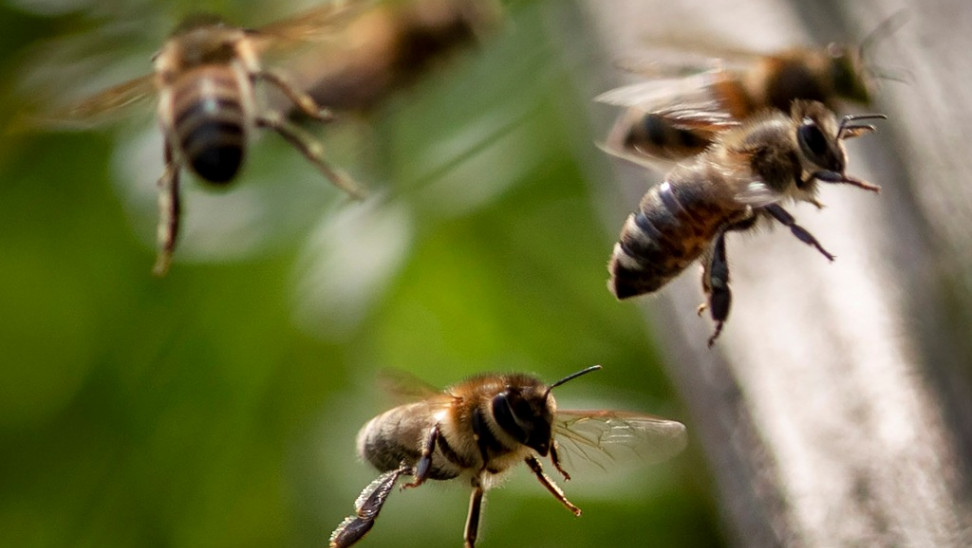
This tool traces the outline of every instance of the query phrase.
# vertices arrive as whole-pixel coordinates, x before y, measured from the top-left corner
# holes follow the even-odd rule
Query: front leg
[[[403,463],[399,468],[384,473],[366,487],[355,501],[355,515],[347,517],[332,533],[329,542],[330,548],[344,548],[349,547],[356,543],[372,528],[379,513],[399,476],[411,472],[411,467]]]
[[[413,481],[403,485],[403,489],[417,487],[423,483],[428,479],[431,468],[432,458],[440,433],[438,423],[430,430],[422,449],[421,455],[415,465],[413,473],[414,477]]]
[[[571,478],[569,474],[562,468],[560,459],[558,451],[558,446],[556,440],[554,440],[550,447],[550,455],[551,461],[556,469],[560,472],[566,481],[569,481]]]
[[[833,261],[835,257],[823,248],[813,235],[795,222],[795,218],[778,204],[771,204],[762,208],[784,225],[790,228],[793,235],[803,242],[813,246],[829,260]]]
[[[163,174],[157,182],[158,192],[158,204],[159,218],[157,228],[158,251],[156,261],[153,267],[153,274],[160,277],[166,274],[170,266],[178,235],[180,224],[181,205],[180,200],[180,176],[181,166],[175,157],[170,139],[165,137],[164,154],[165,166]]]
[[[580,508],[571,503],[566,497],[562,490],[543,472],[542,466],[537,457],[531,456],[526,458],[526,462],[542,485],[559,501],[576,516],[580,516],[582,512]]]

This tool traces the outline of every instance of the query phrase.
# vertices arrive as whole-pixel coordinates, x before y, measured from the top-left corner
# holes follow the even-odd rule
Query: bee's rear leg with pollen
[[[346,548],[356,543],[372,528],[379,513],[399,476],[411,472],[411,467],[402,462],[399,468],[384,473],[366,487],[355,501],[355,515],[347,517],[332,534],[329,541],[330,548]]]

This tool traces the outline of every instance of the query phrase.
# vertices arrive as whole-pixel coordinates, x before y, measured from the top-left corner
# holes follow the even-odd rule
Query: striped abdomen
[[[183,156],[193,171],[202,178],[210,182],[220,184],[229,182],[235,177],[243,161],[246,142],[247,124],[243,93],[234,70],[230,66],[212,65],[197,68],[180,75],[171,86],[171,111],[173,118],[173,132]]]
[[[720,191],[705,174],[691,172],[682,177],[672,177],[676,185],[667,180],[649,190],[642,199],[638,210],[627,218],[609,264],[611,276],[609,287],[618,299],[622,299],[652,292],[663,286],[700,256],[713,239],[721,226],[738,212],[738,206],[734,206],[731,197],[719,196]]]
[[[403,462],[414,467],[421,455],[421,448],[436,423],[435,417],[429,414],[429,406],[424,402],[404,405],[392,409],[374,418],[362,428],[358,435],[357,446],[359,455],[380,471],[387,471],[397,469]],[[437,480],[446,480],[454,478],[461,474],[463,470],[475,464],[460,457],[445,439],[445,436],[440,436],[432,457],[429,478]]]

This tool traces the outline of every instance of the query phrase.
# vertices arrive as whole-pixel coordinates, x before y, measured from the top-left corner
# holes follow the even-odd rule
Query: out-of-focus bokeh
[[[526,371],[551,380],[596,362],[605,369],[558,390],[561,404],[616,406],[689,422],[671,391],[637,309],[617,305],[604,287],[611,234],[604,233],[589,196],[596,136],[584,112],[591,95],[577,87],[576,75],[592,58],[563,55],[563,29],[550,27],[566,4],[537,2],[507,5],[504,23],[367,112],[349,112],[324,129],[307,126],[326,140],[328,156],[372,190],[364,203],[350,203],[281,138],[268,134],[255,140],[241,177],[225,191],[214,191],[190,176],[185,179],[185,228],[168,277],[153,278],[156,179],[161,172],[161,142],[150,110],[129,113],[116,125],[92,131],[56,133],[5,131],[0,140],[0,530],[3,545],[30,547],[81,546],[321,546],[376,473],[354,456],[353,435],[364,422],[390,404],[374,380],[381,368],[402,369],[439,386],[482,371]],[[78,2],[7,0],[0,10],[0,125],[15,126],[23,108],[36,108],[36,89],[89,91],[150,71],[150,55],[180,16],[202,8],[254,27],[295,12],[308,3],[150,1]],[[591,474],[563,485],[568,496],[586,512],[575,519],[522,469],[487,498],[482,546],[711,546],[721,544],[708,473],[696,446],[686,452],[663,466],[622,465],[616,474]],[[460,542],[468,492],[464,486],[432,484],[392,495],[365,546],[455,546]],[[571,37],[575,53],[590,37]]]

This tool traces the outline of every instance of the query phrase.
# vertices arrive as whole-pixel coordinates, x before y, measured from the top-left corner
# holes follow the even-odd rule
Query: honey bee
[[[709,149],[669,172],[662,183],[651,188],[642,199],[638,210],[627,217],[609,263],[609,289],[619,300],[656,291],[698,258],[703,266],[702,284],[708,302],[700,307],[699,313],[708,307],[716,329],[708,341],[710,347],[720,333],[730,310],[729,272],[725,250],[725,237],[728,232],[750,230],[761,216],[774,219],[787,226],[798,239],[814,247],[831,261],[835,258],[779,204],[786,199],[808,202],[822,207],[816,199],[817,182],[848,184],[877,193],[879,187],[846,174],[847,156],[843,140],[875,131],[874,127],[859,120],[886,118],[880,114],[847,115],[839,123],[831,111],[820,102],[794,101],[789,117],[776,109],[767,109],[753,116],[738,128],[721,133]]]
[[[720,60],[721,66],[687,76],[653,80],[615,89],[600,96],[595,100],[625,108],[610,131],[602,148],[613,155],[643,164],[653,165],[679,161],[702,152],[723,131],[736,127],[744,120],[763,109],[772,108],[788,113],[794,100],[818,101],[835,112],[843,101],[867,105],[871,101],[877,76],[891,76],[880,73],[867,62],[868,49],[878,39],[894,31],[904,20],[904,13],[898,13],[886,19],[855,48],[832,44],[824,48],[794,48],[767,55],[749,55],[745,63],[732,65]]]
[[[365,488],[355,502],[355,514],[345,519],[330,536],[330,547],[345,547],[356,544],[371,528],[399,476],[413,477],[403,488],[417,487],[430,479],[443,481],[457,479],[470,482],[472,490],[464,535],[464,546],[471,548],[476,543],[485,492],[505,473],[520,462],[526,462],[540,483],[574,515],[581,516],[581,510],[567,499],[560,487],[544,473],[539,457],[549,456],[554,467],[569,481],[570,475],[561,467],[561,455],[594,459],[600,456],[610,465],[623,448],[635,452],[643,460],[662,461],[680,452],[686,445],[685,427],[680,423],[637,413],[601,410],[589,411],[559,410],[551,391],[561,384],[601,368],[596,364],[548,385],[531,376],[520,374],[480,375],[441,391],[426,390],[423,400],[393,408],[369,421],[357,435],[357,453],[383,473]]]
[[[282,92],[303,115],[320,122],[331,121],[331,115],[307,94],[293,85],[285,75],[262,64],[260,55],[270,49],[325,37],[345,25],[361,8],[362,2],[333,2],[256,30],[231,25],[216,16],[204,15],[188,19],[178,26],[154,57],[154,73],[114,86],[51,115],[55,122],[84,123],[119,108],[154,95],[158,98],[157,113],[164,139],[164,171],[158,182],[159,194],[158,255],[153,271],[160,276],[167,273],[176,244],[180,222],[180,171],[186,167],[202,180],[217,186],[227,185],[235,178],[243,163],[249,136],[258,128],[271,128],[293,145],[334,184],[356,199],[362,198],[363,192],[348,176],[331,166],[325,159],[322,145],[309,134],[279,112],[261,104],[258,83],[266,83]]]
[[[305,71],[298,68],[294,72],[310,74],[306,87],[309,94],[317,101],[335,110],[369,111],[395,90],[406,87],[444,61],[446,57],[474,43],[497,26],[502,17],[502,7],[494,0],[410,0],[406,2],[383,2],[361,14],[345,28],[337,45],[327,50],[324,57],[317,53],[306,61],[308,67]]]

